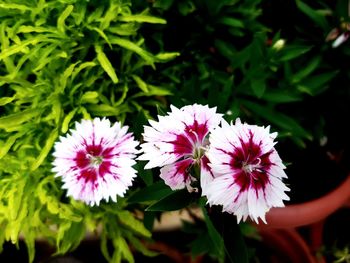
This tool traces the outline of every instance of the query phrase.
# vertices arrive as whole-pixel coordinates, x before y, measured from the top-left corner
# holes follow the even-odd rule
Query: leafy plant
[[[165,24],[166,20],[151,15],[148,9],[136,14],[132,12],[131,2],[114,0],[104,1],[94,1],[74,0],[68,1],[22,0],[22,1],[0,1],[0,39],[1,43],[0,62],[0,127],[2,131],[0,137],[0,224],[2,230],[0,234],[0,247],[6,240],[16,244],[22,235],[28,247],[30,263],[35,259],[34,244],[36,238],[41,237],[56,245],[56,254],[63,254],[77,246],[88,231],[101,232],[103,253],[107,259],[117,263],[123,259],[132,262],[133,257],[127,244],[131,244],[145,254],[152,254],[140,243],[139,238],[149,238],[151,234],[129,210],[125,201],[119,200],[117,205],[89,208],[64,197],[59,181],[55,179],[51,170],[51,149],[58,136],[67,132],[69,128],[73,127],[74,121],[93,116],[106,116],[119,121],[131,123],[131,119],[137,116],[149,117],[148,107],[159,103],[157,96],[166,96],[173,93],[166,84],[144,81],[146,71],[155,70],[158,63],[166,62],[176,57],[179,53],[167,53],[159,49],[156,55],[147,50],[144,39],[139,30],[142,23],[157,24]],[[110,241],[115,250],[111,254],[107,247]]]

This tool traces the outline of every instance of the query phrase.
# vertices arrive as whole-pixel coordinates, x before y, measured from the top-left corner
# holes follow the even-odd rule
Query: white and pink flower
[[[248,216],[253,220],[258,223],[260,217],[266,223],[265,216],[266,212],[272,207],[284,207],[283,200],[289,200],[289,197],[284,193],[290,189],[282,182],[282,179],[287,177],[284,171],[285,167],[282,162],[274,146],[277,133],[270,133],[269,127],[261,127],[254,125],[242,124],[238,118],[234,124],[229,124],[223,120],[221,126],[211,132],[209,139],[210,145],[207,155],[214,178],[205,186],[203,190],[210,205],[222,205],[224,211],[231,213],[237,216],[237,221],[246,220]]]
[[[136,170],[131,167],[136,163],[134,159],[139,151],[135,149],[139,143],[135,141],[131,133],[127,133],[128,127],[124,126],[122,127],[120,123],[115,123],[112,127],[109,120],[105,119],[96,118],[92,120],[82,120],[81,123],[76,122],[76,129],[71,131],[66,137],[60,137],[60,141],[55,143],[53,156],[54,156],[53,167],[52,171],[56,173],[56,176],[62,177],[63,184],[63,188],[67,190],[67,195],[91,205],[99,205],[102,198],[109,202],[109,198],[116,202],[117,200],[117,195],[122,197],[131,185],[133,180],[136,176]]]
[[[206,184],[206,174],[210,174],[209,168],[207,164],[207,159],[204,155],[208,145],[208,133],[220,123],[222,115],[217,113],[215,108],[210,108],[206,105],[200,105],[196,104],[183,107],[179,109],[171,105],[171,111],[165,116],[158,116],[158,122],[150,120],[149,122],[151,126],[145,126],[143,136],[145,142],[141,146],[143,153],[138,159],[148,161],[144,169],[150,169],[156,167],[161,167],[160,176],[173,190],[187,187],[191,192],[193,182],[199,179],[190,171],[194,165],[198,165],[201,170],[201,183]]]

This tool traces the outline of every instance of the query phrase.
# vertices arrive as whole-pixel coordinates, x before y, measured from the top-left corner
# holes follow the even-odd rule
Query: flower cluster
[[[235,123],[228,124],[216,110],[207,106],[195,104],[177,108],[171,105],[171,111],[165,116],[158,116],[158,121],[149,120],[150,126],[144,126],[143,141],[141,145],[141,154],[137,159],[147,161],[144,169],[160,168],[160,176],[169,187],[174,190],[186,188],[190,191],[197,191],[207,198],[208,205],[220,205],[224,211],[236,215],[238,222],[246,220],[248,216],[253,220],[258,223],[260,219],[266,223],[265,214],[272,207],[279,207],[284,206],[283,201],[289,199],[285,192],[289,190],[282,181],[286,177],[285,168],[274,146],[277,133],[270,133],[269,127],[261,127],[244,123],[237,119]],[[97,118],[93,120],[84,120],[80,123],[76,123],[76,129],[55,144],[53,170],[64,182],[63,188],[67,189],[67,195],[91,205],[99,204],[102,199],[116,201],[116,195],[122,196],[131,185],[136,172],[132,167],[138,152],[136,148],[139,143],[135,141],[131,133],[127,133],[127,127],[122,127],[119,122],[112,126],[108,120]]]

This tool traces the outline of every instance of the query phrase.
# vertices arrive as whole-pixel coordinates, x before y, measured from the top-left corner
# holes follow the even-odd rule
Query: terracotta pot
[[[268,224],[262,227],[287,228],[303,226],[312,224],[320,221],[324,219],[341,207],[348,205],[350,198],[350,173],[346,180],[340,185],[335,189],[326,195],[322,197],[315,200],[299,204],[291,205],[281,208],[274,208],[269,211],[266,215],[266,220]]]
[[[266,215],[267,224],[262,224],[256,225],[263,240],[267,246],[276,250],[282,262],[303,263],[321,263],[325,262],[324,256],[316,256],[317,252],[322,245],[324,223],[327,217],[340,208],[349,206],[350,196],[350,173],[346,180],[335,189],[326,195],[315,200],[299,204],[291,205],[281,208],[272,208]],[[305,241],[296,228],[306,225],[309,229],[309,244]]]

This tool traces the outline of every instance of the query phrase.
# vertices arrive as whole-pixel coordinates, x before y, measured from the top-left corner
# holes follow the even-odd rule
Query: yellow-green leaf
[[[65,21],[69,15],[70,15],[74,8],[74,6],[72,5],[68,5],[64,11],[62,12],[57,21],[57,27],[59,31],[64,32],[65,32]]]
[[[69,125],[71,121],[78,109],[79,108],[76,108],[74,109],[67,114],[62,123],[61,130],[62,133],[66,133],[68,131]]]
[[[135,217],[131,212],[124,210],[123,211],[119,211],[117,214],[118,218],[119,219],[121,223],[134,232],[145,237],[151,237],[151,233],[147,230],[142,222],[135,218]]]
[[[138,86],[143,92],[148,93],[149,91],[149,90],[146,83],[139,77],[136,75],[132,75],[132,77],[135,81]]]
[[[29,109],[18,113],[16,113],[6,116],[0,118],[0,128],[7,130],[16,126],[20,125],[25,122],[29,120],[39,114],[40,111],[36,109]]]
[[[148,23],[161,24],[166,24],[166,20],[161,18],[152,16],[144,15],[124,15],[119,18],[119,21],[128,22]]]
[[[117,76],[111,63],[105,54],[100,46],[96,45],[95,46],[95,50],[97,54],[97,59],[104,70],[109,76],[115,84],[119,81]]]
[[[58,136],[58,132],[57,128],[53,130],[47,139],[45,144],[42,150],[37,158],[34,162],[31,167],[31,171],[33,171],[37,169],[42,163],[43,162],[50,151],[55,141]]]
[[[11,96],[13,97],[4,97],[0,98],[0,106],[3,106],[7,104],[12,102],[15,98],[15,96]]]
[[[134,43],[126,39],[115,37],[114,37],[110,39],[111,44],[115,44],[120,46],[124,48],[134,52],[140,56],[145,60],[152,63],[153,61],[154,63],[154,56],[150,53],[146,51]]]
[[[81,98],[81,103],[96,103],[98,102],[98,98],[99,96],[98,92],[94,91],[88,91],[84,93]]]

